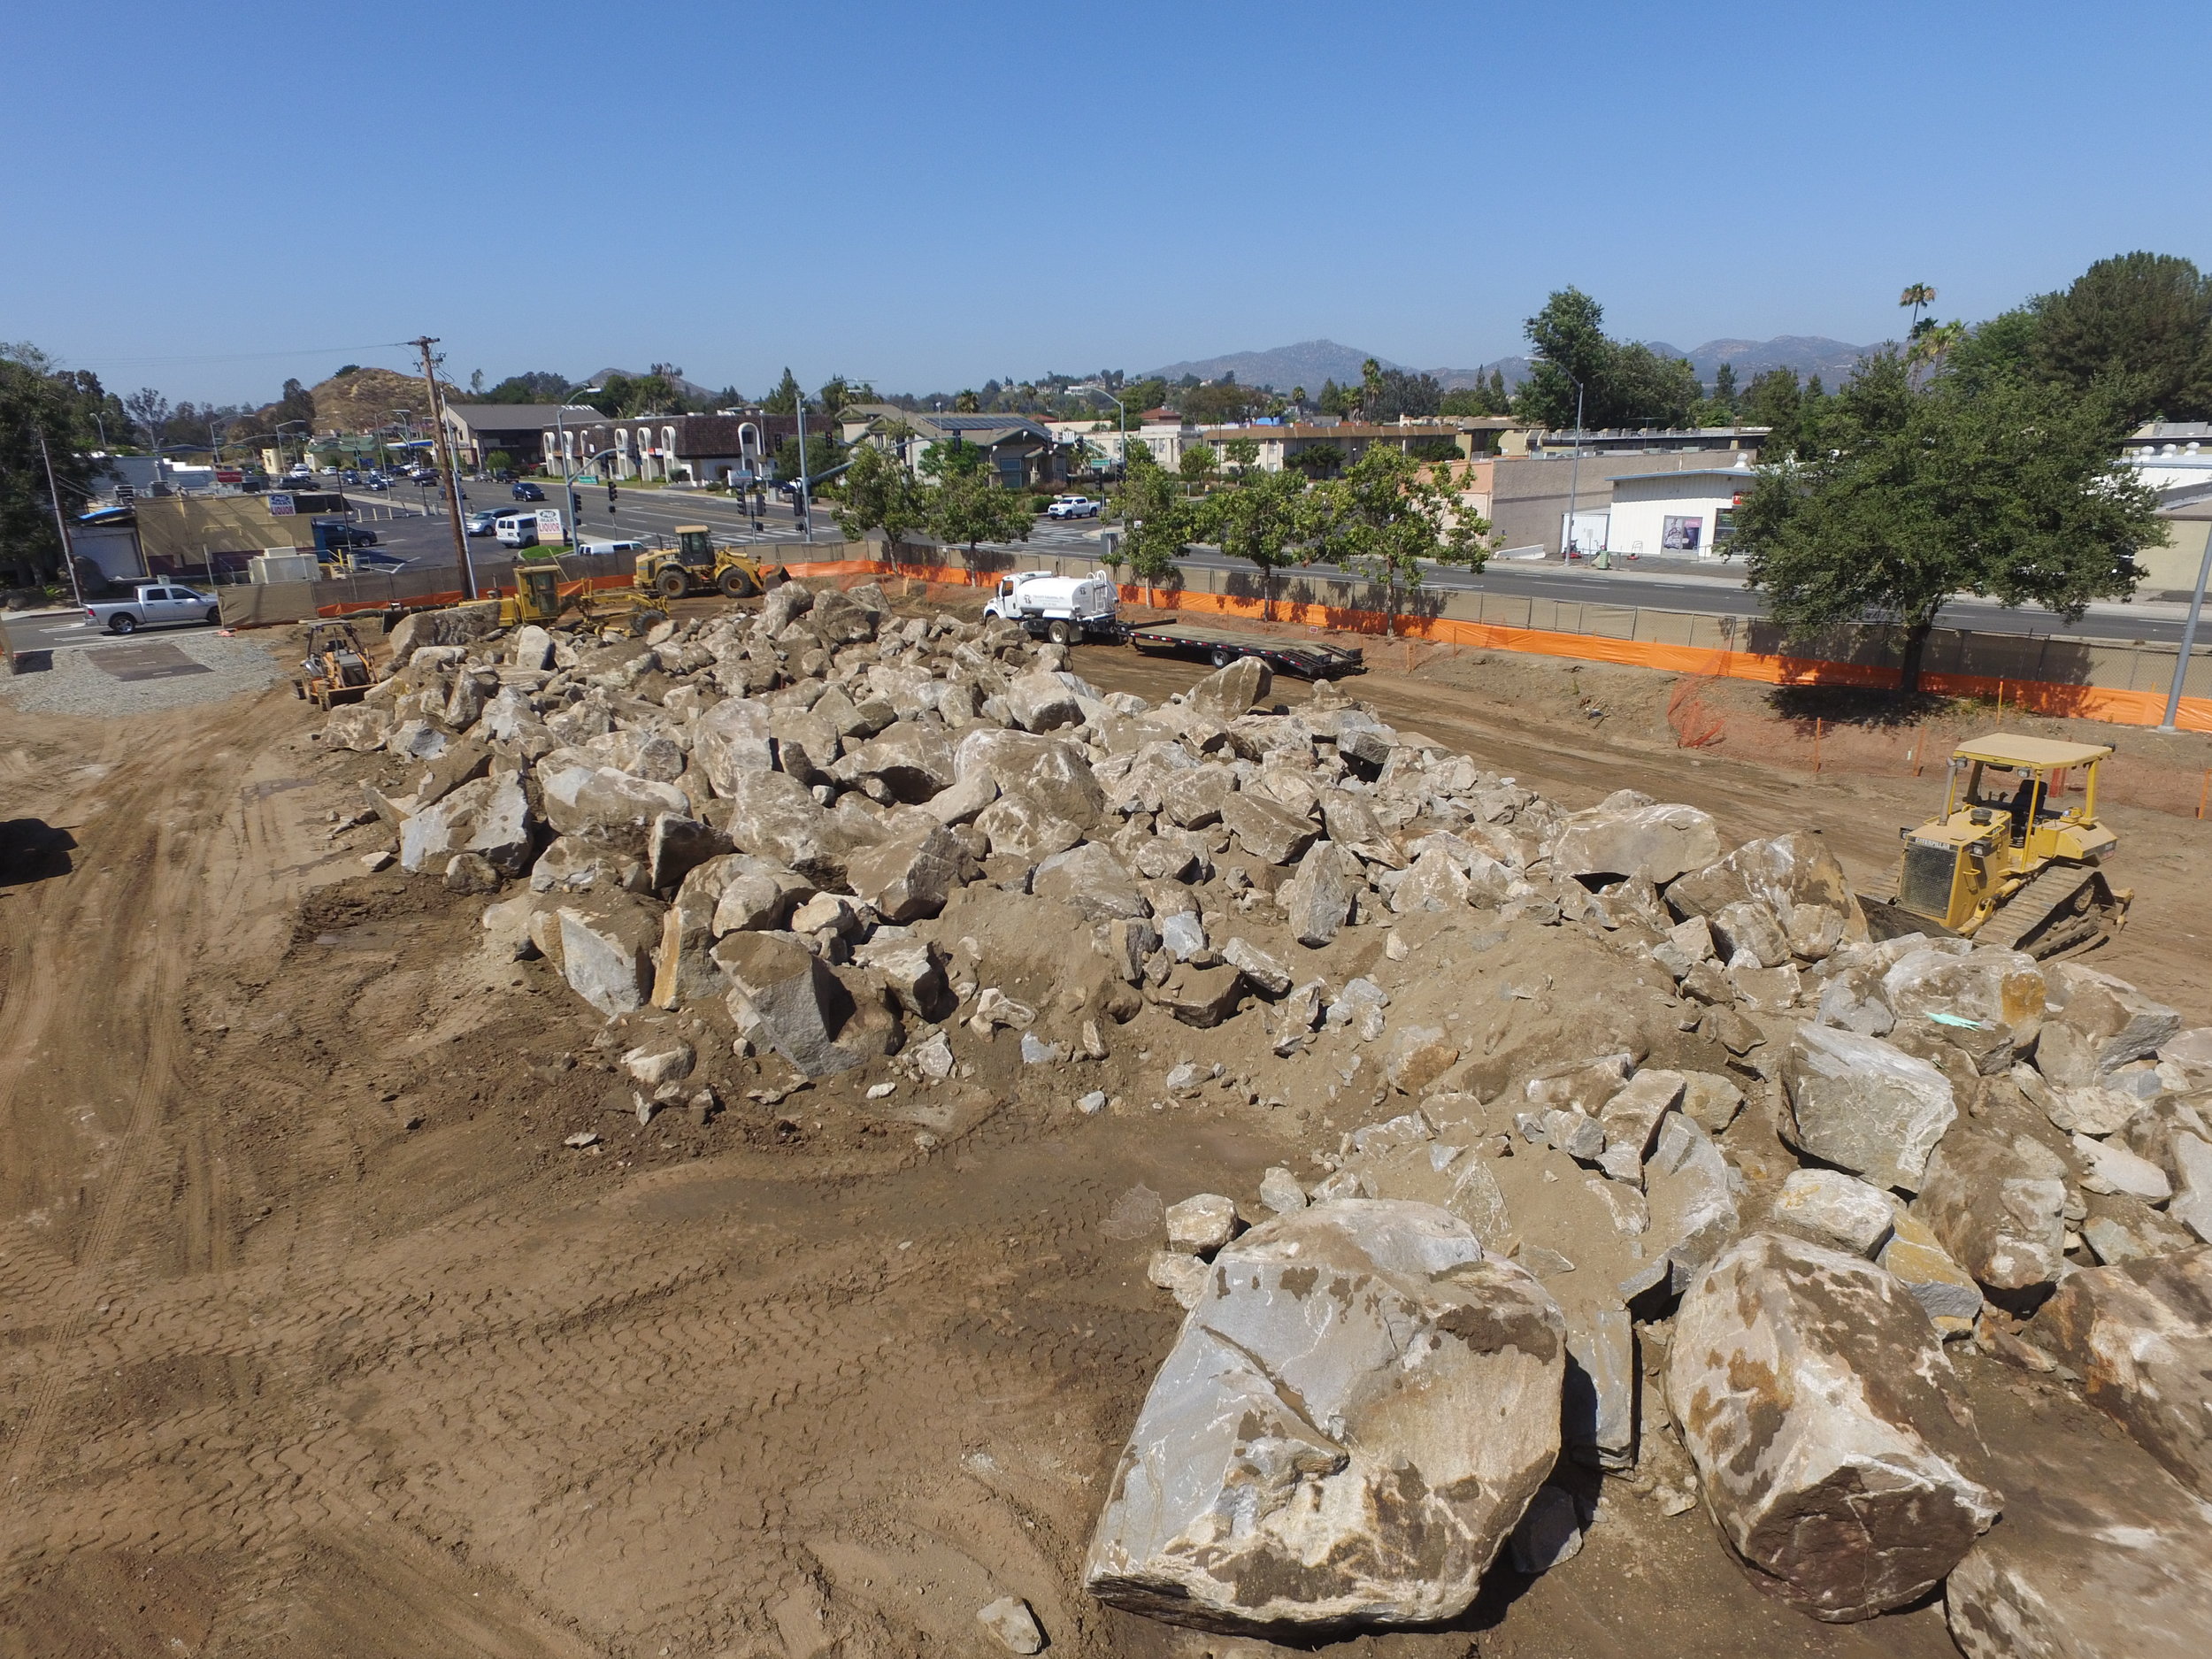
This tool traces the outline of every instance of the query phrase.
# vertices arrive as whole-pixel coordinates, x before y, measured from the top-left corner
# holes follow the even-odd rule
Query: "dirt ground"
[[[1125,1104],[1094,1118],[996,1068],[927,1107],[863,1099],[866,1071],[785,1096],[757,1065],[725,1061],[721,1118],[636,1119],[588,1011],[541,963],[499,962],[481,949],[480,908],[431,881],[366,874],[331,815],[355,811],[359,757],[326,757],[306,741],[313,716],[283,689],[212,707],[106,724],[0,713],[0,1655],[725,1656],[736,1659],[992,1653],[974,1610],[1002,1594],[1027,1598],[1059,1655],[1256,1659],[1286,1648],[1175,1630],[1099,1608],[1076,1585],[1103,1483],[1179,1319],[1123,1217],[1202,1189],[1248,1197],[1270,1164],[1299,1168],[1333,1123],[1214,1091],[1159,1112],[1146,1109],[1140,1056],[1117,1055]],[[1806,826],[1825,833],[1855,878],[1872,878],[1938,785],[1677,749],[1663,677],[1492,656],[1378,667],[1355,695],[1575,807],[1627,785],[1714,810],[1731,841]],[[1950,1654],[1938,1607],[1855,1626],[1820,1626],[1763,1596],[1724,1555],[1701,1513],[1667,1518],[1647,1495],[1658,1468],[1613,1483],[1584,1553],[1540,1581],[1497,1570],[1483,1601],[1452,1629],[1361,1639],[1321,1651],[1402,1658]],[[2212,848],[2193,818],[2116,808],[2135,919],[2102,961],[2207,1021]],[[1075,666],[1100,685],[1158,697],[1206,667],[1084,648]],[[1967,1356],[1978,1389],[2062,1412],[2064,1396]]]

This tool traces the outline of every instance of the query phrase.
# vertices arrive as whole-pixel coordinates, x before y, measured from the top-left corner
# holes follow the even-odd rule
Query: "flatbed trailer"
[[[1130,626],[1128,640],[1137,650],[1204,657],[1218,668],[1244,657],[1259,657],[1274,671],[1309,680],[1330,679],[1364,672],[1363,655],[1359,648],[1245,634],[1203,626],[1181,623],[1171,619],[1163,624]]]

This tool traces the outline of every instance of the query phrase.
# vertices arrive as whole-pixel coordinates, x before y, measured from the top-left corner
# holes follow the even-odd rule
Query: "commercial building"
[[[558,451],[554,434],[561,426],[573,426],[603,419],[596,409],[580,404],[480,404],[449,403],[444,407],[444,419],[449,443],[468,470],[485,471],[494,452],[503,452],[517,469],[526,469],[550,460]]]

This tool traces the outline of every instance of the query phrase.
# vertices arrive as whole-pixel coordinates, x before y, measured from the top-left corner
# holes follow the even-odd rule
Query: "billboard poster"
[[[271,492],[266,498],[272,517],[296,516],[296,506],[293,495],[286,492]]]
[[[1694,552],[1700,549],[1703,524],[1702,516],[1668,516],[1663,517],[1662,547],[1663,550]]]
[[[536,514],[538,540],[542,542],[565,539],[561,514],[558,509],[540,509]]]

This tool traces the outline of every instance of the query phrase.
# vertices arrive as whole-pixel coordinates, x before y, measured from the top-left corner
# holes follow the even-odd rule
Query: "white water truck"
[[[1084,577],[1067,577],[1046,571],[1022,572],[1002,578],[984,611],[985,616],[1018,622],[1030,635],[1064,644],[1094,639],[1120,642],[1125,634],[1118,615],[1118,590],[1110,573],[1100,569]]]

